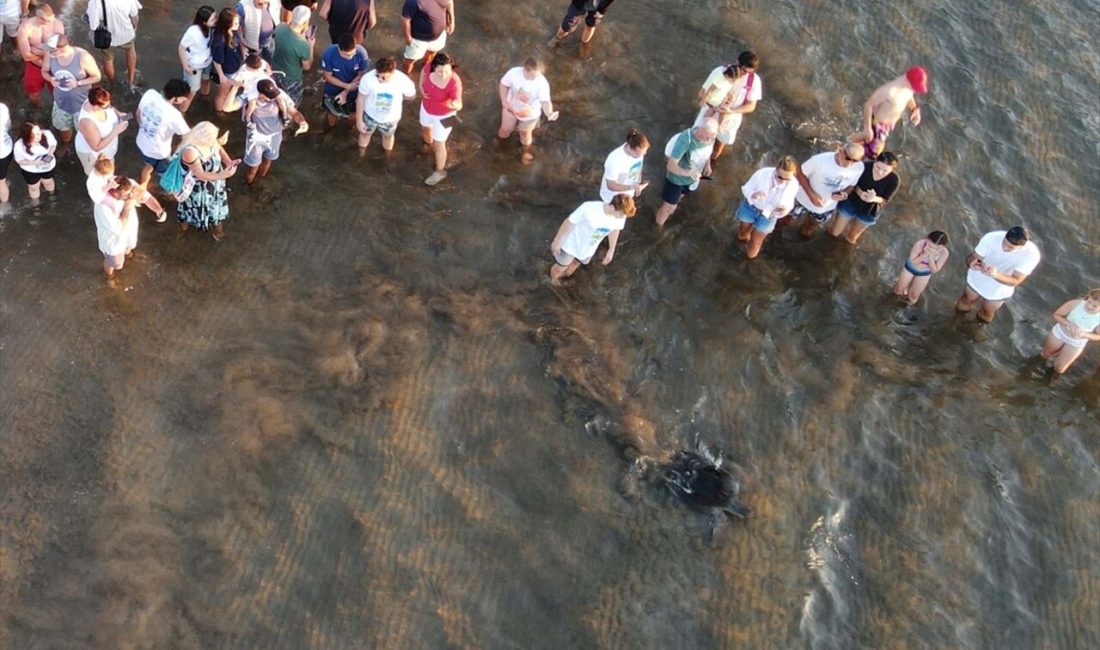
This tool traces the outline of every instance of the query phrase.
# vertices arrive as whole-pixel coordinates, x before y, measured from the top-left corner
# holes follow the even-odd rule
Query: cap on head
[[[909,83],[915,92],[923,94],[928,92],[928,75],[926,69],[920,66],[915,66],[908,69],[906,73],[906,78]]]
[[[1026,229],[1021,226],[1015,226],[1006,231],[1005,239],[1010,243],[1016,246],[1024,245],[1029,239],[1029,235]]]
[[[63,47],[68,44],[67,40],[66,38],[63,45],[62,42],[63,35],[59,34],[54,34],[47,38],[46,43],[47,46],[52,49],[54,48]]]
[[[300,5],[293,9],[291,16],[290,24],[293,26],[301,26],[301,25],[310,23],[312,13],[310,8],[308,6]]]

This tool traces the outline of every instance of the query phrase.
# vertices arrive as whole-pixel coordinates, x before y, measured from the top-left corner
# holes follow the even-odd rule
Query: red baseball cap
[[[906,79],[916,92],[924,94],[928,92],[928,75],[926,69],[917,65],[908,69],[906,73]]]

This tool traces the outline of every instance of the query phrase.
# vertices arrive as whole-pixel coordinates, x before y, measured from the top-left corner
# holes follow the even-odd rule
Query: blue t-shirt
[[[352,82],[359,74],[366,71],[369,67],[369,58],[366,49],[360,45],[356,46],[355,54],[350,58],[344,58],[341,54],[338,46],[334,44],[326,48],[321,58],[321,69],[328,72],[341,81],[348,83]],[[323,95],[331,97],[340,94],[344,89],[326,82]],[[348,93],[348,102],[356,100],[357,95],[357,88],[353,88]]]
[[[213,34],[210,43],[213,61],[221,65],[223,72],[227,77],[233,75],[239,70],[243,63],[243,56],[240,47],[233,47],[229,46],[225,38],[219,34]]]

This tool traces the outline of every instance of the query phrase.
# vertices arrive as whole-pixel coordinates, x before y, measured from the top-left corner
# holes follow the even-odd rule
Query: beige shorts
[[[428,51],[435,52],[441,52],[445,46],[447,38],[447,32],[444,30],[435,40],[426,42],[413,39],[411,43],[406,46],[403,55],[405,59],[416,61],[422,59]]]

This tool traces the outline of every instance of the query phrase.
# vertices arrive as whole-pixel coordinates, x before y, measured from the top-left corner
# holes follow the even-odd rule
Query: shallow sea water
[[[1100,16],[1090,2],[619,2],[610,11],[591,48],[543,46],[567,2],[493,3],[465,0],[447,50],[459,60],[468,106],[451,142],[456,166],[437,189],[422,186],[431,164],[417,141],[414,104],[407,105],[393,161],[374,148],[362,162],[344,132],[293,139],[258,190],[234,180],[225,242],[144,219],[138,253],[112,287],[100,279],[94,225],[75,159],[62,160],[57,197],[32,208],[18,179],[0,231],[0,648],[1092,648],[1100,646],[1098,352],[1090,349],[1061,383],[1051,388],[1037,354],[1055,306],[1100,284],[1098,257]],[[914,61],[930,67],[933,82],[920,128],[899,127],[890,147],[903,154],[901,194],[857,248],[787,232],[773,236],[753,263],[736,244],[729,209],[751,171],[787,152],[802,160],[850,134],[866,93]],[[761,54],[765,98],[708,185],[688,199],[662,234],[654,226],[664,142],[692,119],[695,91],[710,70],[749,46]],[[560,291],[546,283],[549,240],[577,202],[595,199],[604,157],[636,125],[654,141],[645,172],[653,180],[611,266],[585,268]],[[988,329],[953,316],[966,254],[982,233],[1019,222],[1034,230],[1045,260]],[[645,464],[702,440],[732,457],[755,517],[717,530],[647,480]],[[521,167],[515,141],[497,145],[497,79],[532,53],[543,57],[562,119],[537,131],[537,162]],[[143,80],[158,88],[175,69],[174,47],[195,6],[146,0],[138,42]],[[910,243],[934,228],[949,232],[953,257],[919,307],[900,308],[888,293]],[[397,3],[385,0],[366,44],[373,58],[401,51]],[[22,123],[18,69],[5,49],[0,94]],[[119,158],[122,169],[138,170],[131,133]],[[84,2],[57,3],[72,30]],[[313,126],[320,126],[316,85],[304,104]],[[241,147],[240,126],[225,118],[232,153]],[[201,99],[189,119],[210,117]]]

